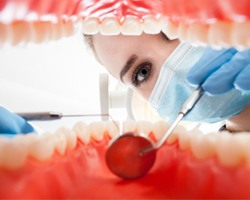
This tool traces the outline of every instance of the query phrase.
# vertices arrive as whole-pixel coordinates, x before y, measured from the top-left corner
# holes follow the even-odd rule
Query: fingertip
[[[204,94],[208,96],[216,96],[208,91],[204,90]]]
[[[216,96],[221,94],[223,93],[216,91],[218,90],[210,89],[203,89],[205,94],[208,96]]]
[[[206,94],[208,96],[214,96],[213,91],[214,90],[210,90],[212,89],[208,86],[204,84],[203,83],[202,88],[204,92],[204,94]]]
[[[198,84],[190,83],[188,80],[187,82],[191,87],[196,88],[200,85]]]
[[[234,84],[235,89],[239,90],[240,91],[249,91],[250,89],[250,85],[246,84],[243,82],[243,83],[240,81],[236,81]]]
[[[22,129],[23,133],[27,134],[25,133],[31,133],[35,132],[35,129],[32,127],[34,126],[32,126],[28,123],[26,122],[23,127]]]
[[[234,87],[218,87],[217,85],[217,87],[213,85],[212,86],[210,85],[205,84],[203,85],[202,86],[202,87],[206,95],[207,94],[209,96],[215,96],[224,94],[232,89]]]
[[[219,91],[215,90],[204,90],[204,93],[209,96],[216,96],[226,93],[226,92]]]
[[[191,76],[187,76],[186,79],[187,82],[190,86],[195,87],[199,86],[200,85],[199,82],[195,77]]]

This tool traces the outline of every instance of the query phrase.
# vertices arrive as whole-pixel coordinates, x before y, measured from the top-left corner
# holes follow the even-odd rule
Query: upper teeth
[[[99,32],[105,35],[116,35],[120,33],[127,35],[139,35],[143,32],[150,34],[156,34],[162,31],[171,39],[179,38],[180,40],[184,40],[196,45],[202,45],[207,44],[218,48],[232,46],[238,48],[248,48],[250,45],[250,40],[248,35],[250,28],[250,22],[246,21],[241,22],[215,21],[209,24],[194,23],[186,24],[184,21],[178,24],[171,21],[163,17],[158,19],[152,16],[148,16],[144,18],[143,17],[143,21],[138,19],[135,17],[126,17],[125,21],[120,25],[115,18],[107,18],[100,23],[98,23],[98,20],[94,18],[86,18],[82,25],[82,29],[84,33],[89,34],[94,34]]]
[[[129,35],[139,35],[143,32],[150,34],[156,34],[162,31],[171,39],[179,38],[181,40],[187,41],[195,45],[202,45],[207,44],[218,48],[231,46],[240,49],[249,48],[250,46],[249,32],[250,28],[250,22],[248,21],[233,22],[223,21],[213,21],[213,23],[206,24],[198,23],[192,23],[188,24],[184,22],[179,23],[175,23],[163,17],[159,18],[152,16],[147,16],[139,20],[137,17],[132,16],[128,16],[121,22],[114,17],[105,17],[101,22],[96,18],[92,17],[84,19],[81,24],[78,20],[60,20],[56,22],[44,21],[24,21],[12,22],[8,24],[0,23],[0,46],[8,44],[15,45],[24,44],[28,42],[34,42],[39,43],[50,40],[54,40],[74,34],[80,28],[83,33],[88,34],[95,34],[99,32],[104,35],[116,35],[120,34]]]

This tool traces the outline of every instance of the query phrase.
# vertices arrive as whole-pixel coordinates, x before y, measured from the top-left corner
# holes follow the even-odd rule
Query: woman
[[[205,93],[195,107],[185,118],[187,121],[206,122],[214,123],[219,121],[226,120],[226,128],[230,131],[243,131],[250,130],[250,123],[248,123],[248,116],[250,116],[250,82],[248,77],[250,73],[250,52],[247,50],[240,52],[232,48],[231,49],[215,50],[208,47],[195,47],[178,40],[169,40],[165,34],[161,33],[156,35],[143,34],[139,36],[127,36],[123,35],[109,36],[105,36],[100,34],[92,35],[85,35],[85,39],[99,62],[117,79],[131,87],[145,98],[157,109],[158,113],[170,123],[175,119],[181,106],[192,93],[195,88],[201,85]],[[185,79],[188,78],[188,83]]]
[[[232,132],[245,131],[250,131],[250,124],[248,119],[250,115],[250,81],[249,77],[250,71],[250,50],[239,52],[234,49],[215,50],[207,47],[195,47],[178,40],[169,40],[165,34],[161,33],[156,35],[143,34],[139,36],[127,36],[123,35],[111,36],[104,36],[100,34],[92,35],[86,35],[85,38],[97,59],[113,76],[139,93],[151,103],[165,120],[170,123],[174,120],[178,113],[180,108],[187,98],[191,95],[195,88],[201,85],[205,93],[193,109],[184,119],[189,121],[214,123],[219,121],[226,120],[226,129]],[[22,118],[0,107],[0,114],[6,120],[0,120],[0,133],[26,133],[34,131],[31,126]]]

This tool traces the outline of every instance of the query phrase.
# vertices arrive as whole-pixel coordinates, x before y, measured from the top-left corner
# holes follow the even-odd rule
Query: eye
[[[152,65],[150,62],[146,62],[144,63],[143,63],[136,67],[136,68],[133,73],[132,78],[132,84],[136,87],[138,87],[147,80],[150,76]]]

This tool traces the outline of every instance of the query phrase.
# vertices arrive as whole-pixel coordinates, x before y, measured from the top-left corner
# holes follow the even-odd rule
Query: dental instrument
[[[60,112],[30,112],[28,113],[17,113],[18,115],[22,117],[26,120],[31,121],[36,121],[34,120],[42,121],[53,120],[60,119],[64,117],[91,117],[106,116],[110,117],[110,115],[108,114],[79,114],[69,115],[65,115]]]

